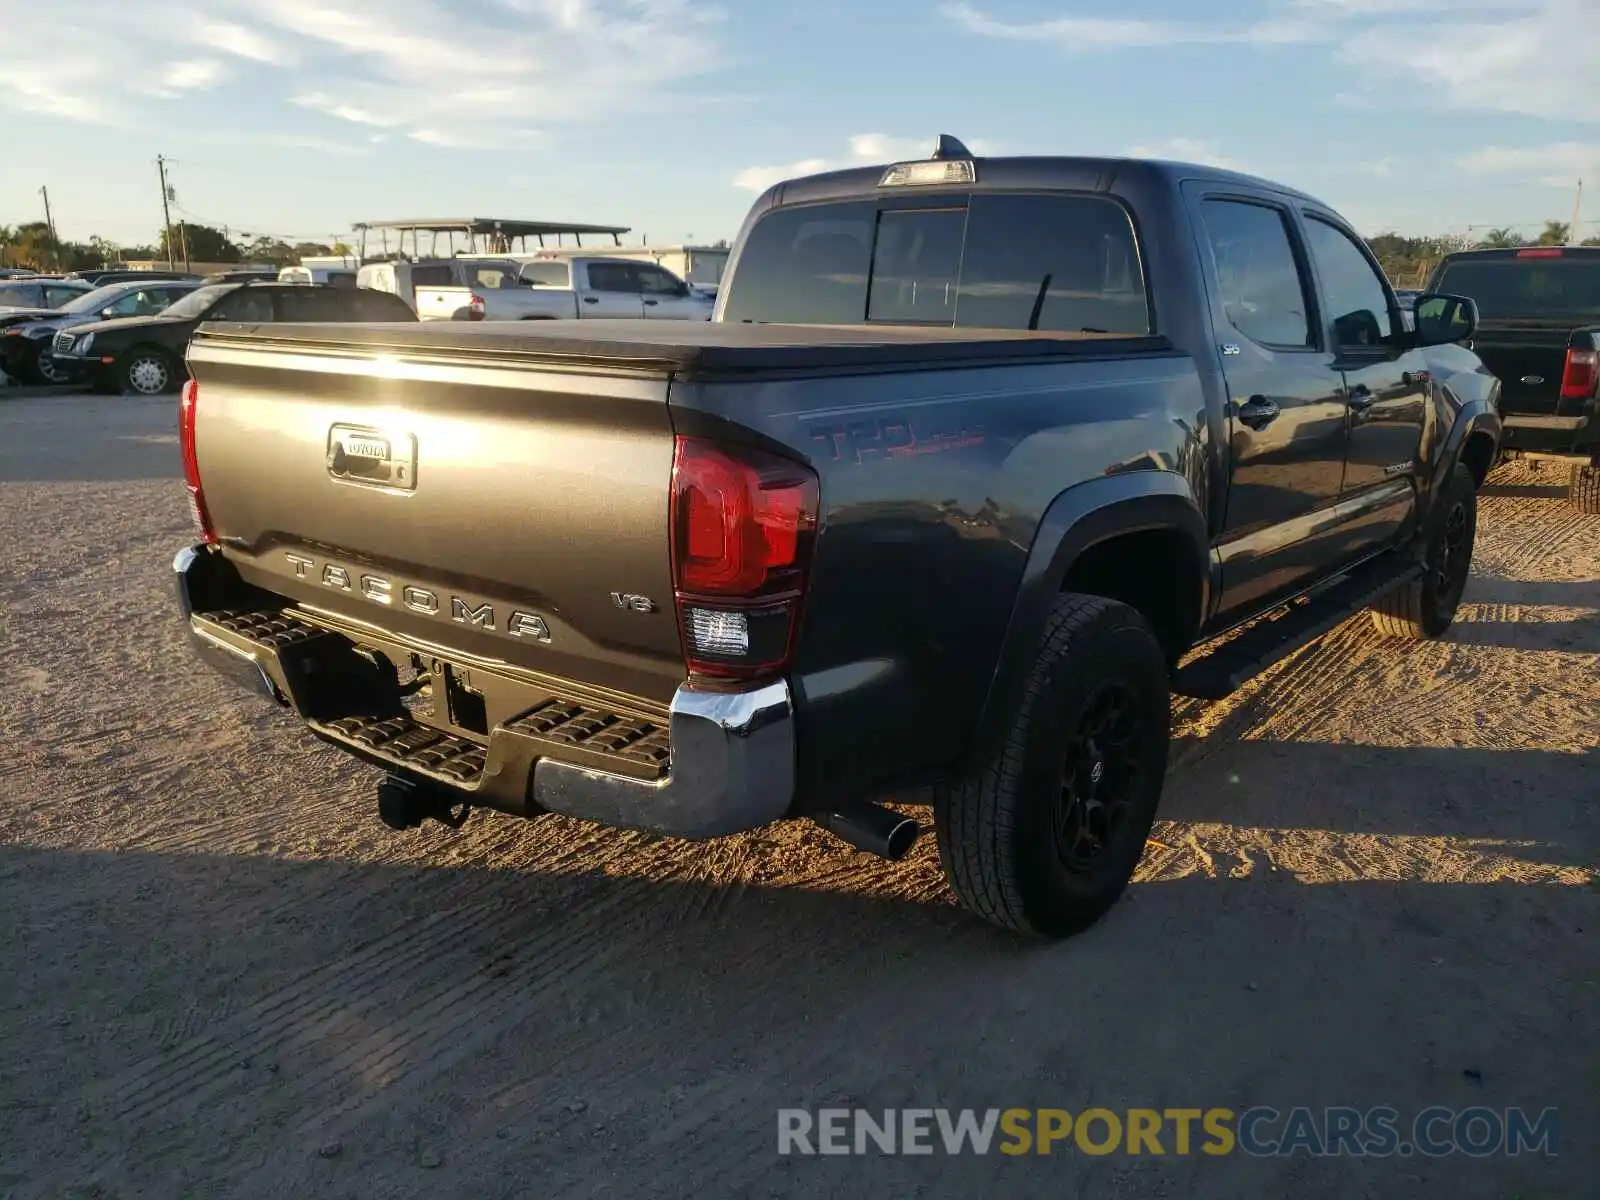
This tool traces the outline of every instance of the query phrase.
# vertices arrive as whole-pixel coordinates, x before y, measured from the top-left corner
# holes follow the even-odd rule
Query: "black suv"
[[[1446,257],[1438,266],[1428,287],[1470,297],[1477,303],[1481,321],[1471,346],[1502,383],[1503,457],[1533,455],[1571,462],[1571,501],[1584,512],[1600,514],[1600,247],[1540,247],[1462,252]]]
[[[233,283],[202,286],[157,315],[107,321],[86,330],[64,330],[56,336],[51,352],[63,369],[84,375],[95,389],[153,395],[175,390],[188,375],[183,358],[190,337],[202,322],[268,323],[273,322],[324,323],[416,322],[417,316],[399,297],[378,291],[252,283]]]

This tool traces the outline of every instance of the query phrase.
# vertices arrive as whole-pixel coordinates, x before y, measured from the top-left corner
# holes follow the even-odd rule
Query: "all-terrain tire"
[[[1008,929],[1048,937],[1064,937],[1088,927],[1116,902],[1137,866],[1160,798],[1166,766],[1171,711],[1167,656],[1145,619],[1131,607],[1101,597],[1068,593],[1055,598],[1015,721],[996,753],[969,776],[934,788],[934,815],[942,866],[952,890],[970,911]],[[1087,849],[1082,835],[1093,827],[1089,806],[1097,802],[1100,822],[1112,820],[1098,852]],[[1084,735],[1100,713],[1112,713],[1103,735]]]
[[[1375,628],[1384,636],[1412,640],[1439,638],[1453,622],[1470,570],[1476,530],[1477,498],[1475,481],[1468,467],[1459,463],[1454,466],[1433,506],[1425,536],[1422,576],[1392,590],[1372,605],[1370,611]]]
[[[1573,467],[1570,478],[1569,499],[1570,503],[1583,513],[1600,515],[1600,467],[1590,465]]]

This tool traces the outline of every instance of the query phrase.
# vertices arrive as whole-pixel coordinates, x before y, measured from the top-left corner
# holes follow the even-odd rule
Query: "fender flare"
[[[1153,530],[1174,530],[1183,534],[1193,556],[1190,564],[1201,586],[1200,619],[1210,610],[1211,560],[1207,522],[1184,476],[1165,471],[1139,471],[1094,479],[1060,492],[1047,508],[1036,530],[975,734],[962,765],[974,765],[1002,741],[1013,720],[1054,600],[1074,563],[1085,551],[1119,536]]]
[[[1492,437],[1498,455],[1502,437],[1502,423],[1497,407],[1492,399],[1477,399],[1462,404],[1450,429],[1441,445],[1434,467],[1429,492],[1430,498],[1437,495],[1447,476],[1459,460],[1469,438],[1482,433]]]

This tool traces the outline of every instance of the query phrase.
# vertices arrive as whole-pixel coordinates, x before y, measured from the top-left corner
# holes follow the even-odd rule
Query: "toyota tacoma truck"
[[[1049,937],[1081,930],[1116,901],[1139,860],[1164,784],[1172,692],[1217,698],[1364,608],[1396,638],[1437,638],[1452,621],[1471,566],[1478,485],[1498,452],[1497,382],[1463,346],[1477,317],[1469,299],[1426,294],[1409,329],[1377,264],[1347,222],[1310,196],[1256,178],[1183,164],[1092,158],[975,158],[948,136],[930,159],[789,180],[759,198],[736,241],[715,321],[205,326],[192,342],[179,422],[184,476],[200,538],[174,560],[184,623],[203,658],[299,717],[316,735],[382,768],[378,814],[393,827],[459,822],[476,806],[529,817],[546,812],[699,840],[802,817],[890,860],[906,854],[922,826],[904,807],[930,804],[944,869],[957,898],[1000,926]]]
[[[1473,298],[1481,317],[1472,347],[1502,382],[1503,458],[1542,458],[1566,462],[1570,467],[1570,502],[1581,511],[1600,515],[1600,247],[1533,247],[1461,252],[1445,257],[1434,271],[1430,286]]]

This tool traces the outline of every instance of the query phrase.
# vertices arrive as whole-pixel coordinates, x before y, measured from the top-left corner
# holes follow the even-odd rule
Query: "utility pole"
[[[158,154],[157,162],[161,188],[161,195],[164,218],[165,239],[168,256],[168,269],[172,270],[175,266],[173,255],[173,240],[169,206],[169,193],[165,173],[165,159]]]
[[[180,244],[185,272],[189,271],[190,266],[189,255],[189,251],[187,242],[186,223],[180,218],[179,226],[180,240]]]
[[[47,186],[41,186],[40,193],[43,199],[47,227],[49,235],[51,251],[55,260],[54,265],[59,268],[61,264],[60,257],[59,242],[50,209]]]
[[[1577,182],[1569,232],[1568,243],[1572,245],[1578,244],[1579,238],[1579,223],[1583,185],[1583,181],[1580,177]]]

